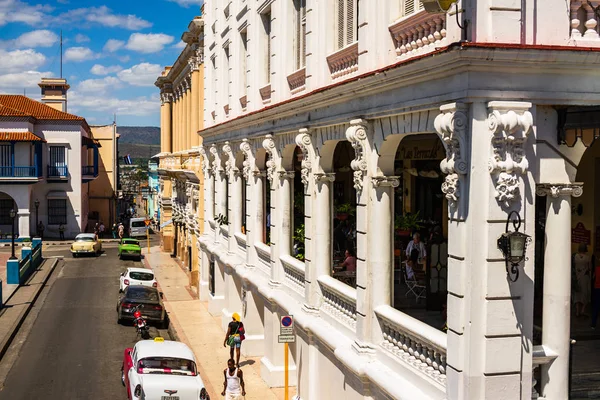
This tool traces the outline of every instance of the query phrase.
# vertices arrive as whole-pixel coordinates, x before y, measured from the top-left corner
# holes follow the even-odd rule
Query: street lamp
[[[530,236],[519,231],[522,221],[518,212],[512,211],[509,215],[506,224],[505,231],[497,241],[498,248],[502,251],[505,259],[507,275],[511,282],[517,282],[519,275],[518,265],[525,259],[525,257],[527,246],[531,240]],[[510,233],[508,226],[511,221],[513,225],[514,231]],[[515,215],[516,219],[510,219]]]
[[[34,203],[36,212],[36,231],[39,224],[38,212],[40,203],[38,199],[36,199]]]
[[[15,255],[15,233],[14,222],[16,215],[16,213],[14,209],[10,209],[9,215],[12,221],[12,228],[11,241],[12,253],[10,259],[12,260],[16,260],[17,258]]]

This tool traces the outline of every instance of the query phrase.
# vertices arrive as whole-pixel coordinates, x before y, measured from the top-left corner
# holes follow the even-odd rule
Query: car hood
[[[200,377],[171,375],[151,374],[140,375],[140,380],[145,396],[145,400],[161,400],[161,396],[178,396],[180,400],[197,400],[201,390],[204,386]],[[177,392],[170,394],[164,390]]]

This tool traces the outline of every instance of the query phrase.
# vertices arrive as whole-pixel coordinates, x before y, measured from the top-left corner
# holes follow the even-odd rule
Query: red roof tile
[[[47,142],[41,138],[30,132],[6,132],[0,131],[0,142],[10,141],[21,142],[32,142],[36,141]]]
[[[44,120],[71,120],[84,121],[85,118],[57,110],[47,105],[22,95],[0,95],[0,103],[3,107],[1,108],[9,108],[18,111],[25,115]]]

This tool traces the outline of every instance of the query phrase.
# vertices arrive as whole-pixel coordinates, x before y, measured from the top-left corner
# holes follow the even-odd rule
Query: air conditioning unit
[[[452,5],[458,1],[456,0],[420,0],[425,10],[429,13],[444,13],[448,11]]]

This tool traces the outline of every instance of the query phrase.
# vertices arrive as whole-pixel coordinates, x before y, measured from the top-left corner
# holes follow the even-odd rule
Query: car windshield
[[[138,361],[138,373],[143,374],[162,374],[181,375],[196,376],[197,372],[195,363],[191,360],[178,358],[162,357],[148,357]]]
[[[143,221],[132,221],[131,224],[131,226],[137,228],[141,227],[145,227],[145,222]]]
[[[93,242],[94,240],[94,238],[92,237],[76,237],[75,241],[78,242]]]
[[[132,287],[130,286],[127,291],[127,295],[126,296],[128,300],[154,301],[158,301],[158,294],[156,290],[152,290],[152,288],[138,287]]]
[[[151,273],[139,272],[130,272],[129,276],[130,276],[131,279],[143,281],[149,281],[153,279],[154,277],[155,276]]]
[[[124,245],[139,245],[139,242],[136,240],[123,240],[122,243]]]

